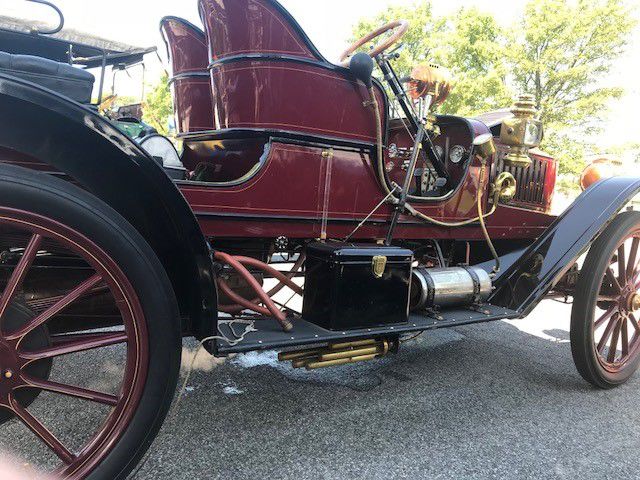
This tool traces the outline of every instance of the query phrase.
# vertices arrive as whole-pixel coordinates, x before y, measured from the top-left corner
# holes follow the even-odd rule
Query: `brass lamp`
[[[504,120],[501,127],[500,138],[501,143],[509,147],[509,153],[505,156],[504,161],[506,165],[527,168],[532,162],[529,156],[529,149],[539,146],[542,140],[543,130],[542,123],[539,119],[535,118],[538,113],[533,96],[528,94],[519,95],[518,99],[511,108],[514,117]]]
[[[430,106],[440,105],[447,98],[451,90],[452,77],[448,69],[431,63],[416,66],[411,72],[409,93],[412,98],[416,99],[428,97],[430,100]]]
[[[431,131],[436,135],[440,135],[440,130],[436,123],[436,116],[429,110],[433,109],[444,102],[450,93],[452,84],[452,76],[448,69],[431,63],[425,63],[417,66],[413,69],[409,78],[409,87],[408,92],[409,96],[419,104],[419,115],[425,117],[427,130]]]

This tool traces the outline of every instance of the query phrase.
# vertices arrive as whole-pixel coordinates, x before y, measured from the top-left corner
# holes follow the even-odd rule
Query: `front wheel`
[[[50,473],[59,479],[121,479],[132,469],[153,440],[168,410],[177,381],[180,353],[180,322],[175,296],[166,274],[151,248],[131,225],[101,201],[67,182],[20,168],[2,165],[0,169],[0,450],[15,457],[31,473]]]
[[[584,379],[599,388],[611,388],[626,382],[637,369],[640,363],[640,224],[640,212],[625,212],[620,214],[609,224],[592,245],[584,262],[576,287],[571,318],[570,336],[572,353],[577,369]]]

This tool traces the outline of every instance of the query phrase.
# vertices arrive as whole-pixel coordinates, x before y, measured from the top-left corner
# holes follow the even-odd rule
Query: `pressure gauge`
[[[444,151],[443,147],[439,145],[436,145],[434,148],[435,152],[437,157],[441,160],[443,159]]]
[[[462,160],[466,152],[466,150],[463,146],[459,145],[455,145],[450,149],[449,154],[449,158],[452,163],[457,164]]]

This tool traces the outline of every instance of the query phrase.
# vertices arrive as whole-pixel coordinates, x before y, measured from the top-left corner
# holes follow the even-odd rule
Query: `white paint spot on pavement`
[[[223,388],[223,392],[228,395],[239,395],[244,393],[245,392],[232,385],[228,385]]]

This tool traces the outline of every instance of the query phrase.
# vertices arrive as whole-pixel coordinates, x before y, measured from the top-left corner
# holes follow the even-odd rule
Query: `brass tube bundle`
[[[278,354],[278,361],[291,361],[293,368],[305,368],[309,370],[370,360],[384,356],[391,351],[396,353],[398,346],[397,340],[381,339],[366,339],[357,341],[336,343],[323,347],[299,350],[288,352],[282,352]]]

